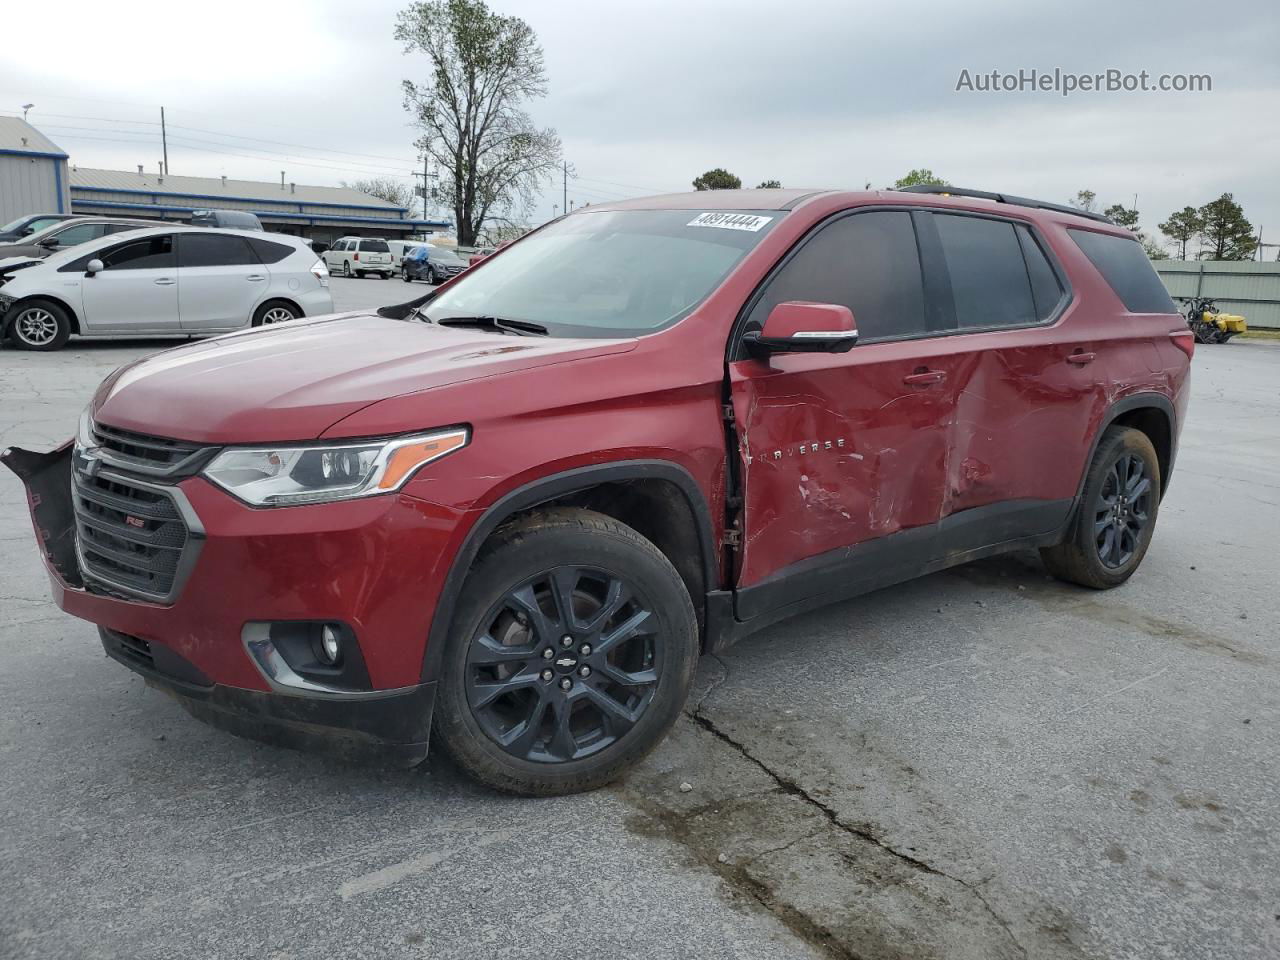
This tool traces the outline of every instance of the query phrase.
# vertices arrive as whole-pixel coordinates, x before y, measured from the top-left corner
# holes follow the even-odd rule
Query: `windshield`
[[[10,232],[17,229],[21,225],[28,219],[28,216],[22,216],[6,224],[2,227],[0,227],[0,232]]]
[[[546,327],[553,335],[610,337],[639,335],[659,330],[689,314],[783,215],[778,211],[716,211],[679,210],[591,212],[573,215],[533,233],[476,271],[465,273],[424,307],[429,320],[482,316],[534,323]]]

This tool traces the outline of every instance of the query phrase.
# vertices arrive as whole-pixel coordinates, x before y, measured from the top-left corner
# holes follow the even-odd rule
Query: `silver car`
[[[206,335],[334,312],[327,269],[303,240],[283,235],[251,231],[172,227],[138,229],[91,241],[35,262],[19,261],[0,267],[0,332],[19,348],[46,351],[61,348],[72,334],[90,337]]]

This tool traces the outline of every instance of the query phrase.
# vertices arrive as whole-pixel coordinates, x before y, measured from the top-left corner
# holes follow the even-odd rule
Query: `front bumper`
[[[412,766],[426,759],[436,686],[434,682],[357,699],[334,697],[293,696],[242,689],[214,683],[172,651],[99,626],[99,635],[107,655],[144,678],[148,684],[174,697],[191,716],[235,735],[287,748],[321,752],[347,760]]]
[[[422,674],[426,637],[462,513],[400,494],[349,502],[263,510],[248,507],[197,476],[175,484],[200,521],[200,544],[194,563],[169,603],[130,599],[103,588],[85,575],[76,552],[76,519],[72,504],[71,443],[47,455],[7,449],[1,459],[23,479],[55,602],[65,611],[98,625],[108,654],[177,698],[195,717],[240,735],[292,747],[321,749],[344,756],[414,763],[425,757],[435,685]],[[367,669],[370,689],[345,692],[284,691],[263,672],[242,641],[248,623],[334,620],[351,626]]]

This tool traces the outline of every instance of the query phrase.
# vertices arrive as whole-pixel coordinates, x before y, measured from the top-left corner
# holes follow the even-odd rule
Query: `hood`
[[[331,425],[369,404],[392,397],[555,363],[628,351],[637,341],[513,336],[361,314],[291,323],[199,342],[157,354],[121,369],[104,383],[94,400],[94,416],[106,425],[147,434],[208,444],[298,441],[317,438]],[[436,425],[407,422],[405,431]]]

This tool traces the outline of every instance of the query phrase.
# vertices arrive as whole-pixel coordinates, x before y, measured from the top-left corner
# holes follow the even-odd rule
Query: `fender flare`
[[[1168,397],[1160,393],[1142,392],[1119,398],[1108,407],[1092,440],[1077,488],[1075,503],[1080,504],[1086,479],[1098,446],[1107,429],[1122,415],[1135,409],[1154,408],[1159,409],[1167,419],[1170,439],[1170,445],[1167,468],[1161,479],[1161,499],[1167,490],[1176,457],[1178,436],[1176,410]],[[1075,507],[1069,516],[1074,519]]]
[[[466,578],[483,544],[500,524],[512,515],[547,502],[606,483],[651,479],[671,482],[682,492],[695,519],[706,590],[713,591],[718,580],[717,550],[709,505],[693,476],[683,467],[671,461],[657,460],[629,460],[610,462],[573,469],[534,480],[504,495],[487,508],[467,533],[450,566],[434,610],[423,657],[421,676],[423,682],[436,681],[459,596]],[[693,597],[694,604],[702,603],[705,598]]]

